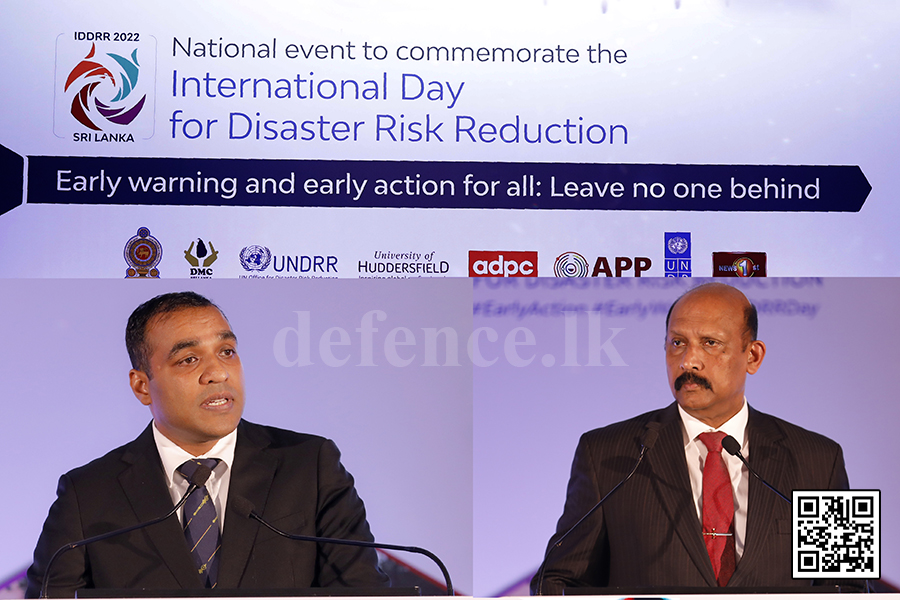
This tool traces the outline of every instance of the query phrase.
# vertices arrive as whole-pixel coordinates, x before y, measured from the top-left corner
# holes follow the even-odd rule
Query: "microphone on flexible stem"
[[[792,504],[791,500],[758,475],[754,469],[750,466],[741,452],[740,444],[731,436],[729,435],[722,439],[722,447],[730,454],[739,458],[752,474],[767,487],[789,504]],[[866,586],[865,590],[868,594],[871,592],[869,580],[865,580]]]
[[[51,557],[44,572],[44,578],[41,589],[40,599],[48,598],[48,591],[51,567],[57,558],[69,550],[77,548],[159,523],[174,515],[183,505],[191,494],[206,483],[212,472],[207,466],[200,465],[189,480],[190,485],[184,495],[170,512],[163,516],[150,521],[105,533],[85,539],[67,544],[59,548]]]
[[[240,496],[234,495],[229,498],[229,509],[233,509],[244,516],[257,521],[278,535],[292,540],[324,543],[400,551],[421,554],[432,560],[440,569],[444,577],[448,596],[454,596],[453,587],[449,573],[443,562],[433,553],[423,548],[414,546],[406,546],[357,540],[300,535],[287,533],[275,527],[256,513],[254,505],[248,500]]]
[[[767,487],[789,504],[791,504],[791,500],[763,479],[749,464],[742,454],[740,445],[734,437],[727,435],[722,441],[722,447],[730,454],[737,457],[750,472],[754,476]]]
[[[647,451],[649,451],[657,441],[659,434],[660,422],[652,421],[646,424],[647,430],[642,437],[640,454],[630,472],[571,527],[558,539],[556,543],[549,547],[539,569],[538,574],[537,595],[543,595],[542,589],[544,577],[544,572],[549,558],[553,550],[561,546],[564,540],[584,521],[592,514],[615,492],[627,481],[632,477],[641,463]]]

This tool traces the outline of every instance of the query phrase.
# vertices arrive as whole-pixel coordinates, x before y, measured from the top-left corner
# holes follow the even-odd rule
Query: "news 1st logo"
[[[767,271],[766,252],[713,252],[713,277],[767,277]]]
[[[469,277],[538,277],[538,251],[479,251],[469,250]]]
[[[74,31],[58,34],[56,44],[56,62],[54,84],[53,132],[57,137],[68,138],[76,142],[107,143],[132,143],[137,139],[151,138],[154,130],[156,58],[156,39],[138,32],[87,31]]]
[[[692,273],[691,268],[691,236],[690,232],[665,232],[665,277],[691,277]]]

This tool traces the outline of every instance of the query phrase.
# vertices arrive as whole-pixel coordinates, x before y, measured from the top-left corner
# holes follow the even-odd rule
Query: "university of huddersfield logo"
[[[71,40],[65,35],[61,35],[57,45],[57,82],[54,118],[54,133],[60,137],[68,137],[77,142],[134,142],[136,138],[149,138],[153,132],[153,102],[155,50],[154,45],[125,41],[113,42],[111,36],[101,33],[94,34],[99,41],[79,42]]]

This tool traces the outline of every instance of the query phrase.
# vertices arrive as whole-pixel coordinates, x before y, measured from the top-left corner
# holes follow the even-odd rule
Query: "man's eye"
[[[228,357],[231,357],[236,355],[236,350],[232,348],[227,348],[222,351],[223,354]]]
[[[182,364],[190,364],[194,363],[197,359],[197,358],[193,356],[188,356],[190,357],[186,357],[180,361],[178,361]]]

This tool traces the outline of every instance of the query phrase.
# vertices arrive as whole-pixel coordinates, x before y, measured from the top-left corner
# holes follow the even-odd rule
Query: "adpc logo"
[[[61,34],[57,40],[56,83],[54,109],[54,133],[59,137],[68,137],[77,142],[131,143],[138,139],[151,137],[153,133],[153,104],[155,84],[155,40],[142,41],[139,33],[74,32],[74,35]]]

